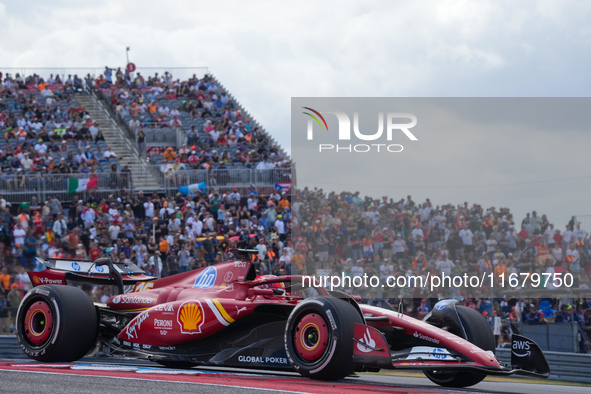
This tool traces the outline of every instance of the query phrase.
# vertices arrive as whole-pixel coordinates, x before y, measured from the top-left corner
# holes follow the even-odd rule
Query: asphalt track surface
[[[115,393],[135,393],[142,394],[151,393],[170,394],[199,392],[216,394],[277,392],[343,394],[364,392],[375,393],[521,393],[526,394],[567,393],[572,394],[591,393],[591,387],[550,385],[541,380],[539,384],[522,383],[518,380],[507,382],[482,382],[467,389],[448,389],[435,385],[425,378],[390,376],[375,374],[363,374],[336,382],[322,382],[303,378],[294,373],[278,373],[267,371],[209,368],[183,370],[160,367],[156,364],[116,359],[106,359],[85,359],[76,363],[45,364],[27,360],[18,360],[6,359],[0,360],[0,393],[36,393],[51,394],[92,393],[100,394]]]

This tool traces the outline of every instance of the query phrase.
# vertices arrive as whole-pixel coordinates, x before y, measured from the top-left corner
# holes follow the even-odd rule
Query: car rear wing
[[[133,263],[113,263],[110,258],[100,258],[93,262],[89,261],[66,259],[47,258],[44,260],[38,257],[36,257],[37,262],[49,268],[60,271],[65,271],[80,274],[104,274],[108,273],[107,269],[101,261],[105,259],[110,259],[116,272],[117,271],[122,275],[135,275],[146,274],[143,270]]]
[[[27,272],[30,278],[33,286],[48,284],[66,285],[70,282],[76,282],[96,284],[114,285],[118,290],[120,294],[124,292],[124,286],[155,279],[154,277],[146,275],[144,271],[132,263],[113,263],[109,257],[102,257],[93,262],[87,261],[49,258],[44,260],[36,258],[38,262],[48,268],[38,272]]]

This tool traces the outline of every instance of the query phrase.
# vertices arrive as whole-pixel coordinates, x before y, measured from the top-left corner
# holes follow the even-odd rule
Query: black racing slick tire
[[[478,312],[474,309],[463,306],[456,306],[457,311],[467,336],[467,340],[473,344],[484,350],[495,351],[495,339],[490,325],[486,319]],[[431,371],[424,371],[425,375],[433,382],[444,387],[461,388],[474,385],[482,381],[487,375],[483,373],[465,371],[459,372]]]
[[[354,327],[356,323],[363,323],[358,311],[346,301],[332,297],[314,297],[305,300],[298,304],[291,313],[287,321],[284,337],[285,346],[288,359],[295,371],[306,377],[321,380],[339,380],[353,373],[354,367],[352,360],[353,356],[353,347]]]
[[[18,340],[23,351],[30,357],[36,360],[46,362],[68,362],[80,359],[89,351],[96,341],[98,329],[98,318],[96,309],[87,294],[75,287],[62,285],[41,285],[30,290],[20,304],[17,314],[15,327]]]

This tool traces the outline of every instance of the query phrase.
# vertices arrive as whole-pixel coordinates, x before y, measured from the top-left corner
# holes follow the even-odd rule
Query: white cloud
[[[33,0],[0,3],[0,66],[62,66],[85,67],[125,66],[125,46],[131,46],[130,59],[139,66],[206,66],[289,151],[290,143],[290,97],[299,96],[586,96],[590,85],[591,3],[584,1],[543,1],[535,2],[450,0],[446,1],[340,1],[336,2],[296,1],[123,1],[110,0],[95,2]],[[454,166],[453,160],[446,160],[447,165]]]

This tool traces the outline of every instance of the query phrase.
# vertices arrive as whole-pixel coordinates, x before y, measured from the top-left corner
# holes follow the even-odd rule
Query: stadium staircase
[[[127,165],[131,171],[134,190],[151,191],[155,191],[159,190],[163,187],[158,180],[157,175],[147,169],[148,165],[147,161],[139,156],[136,144],[131,138],[127,137],[126,131],[121,128],[113,118],[103,101],[99,100],[95,95],[87,92],[76,93],[76,99],[80,104],[88,113],[93,121],[98,122],[107,144],[116,154],[122,168],[123,166]]]

